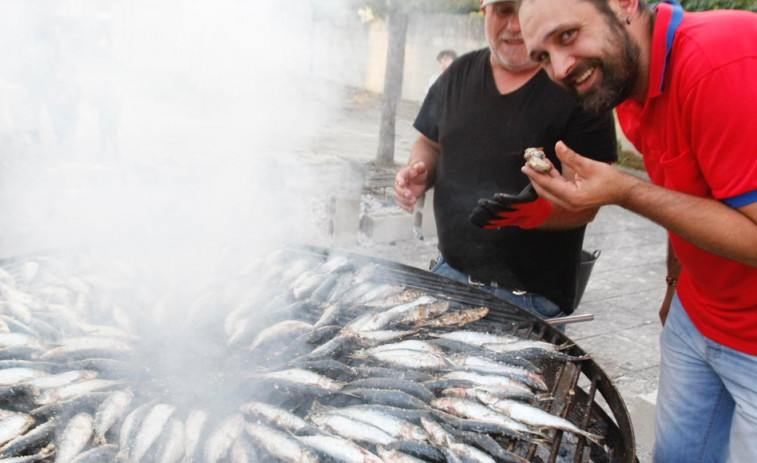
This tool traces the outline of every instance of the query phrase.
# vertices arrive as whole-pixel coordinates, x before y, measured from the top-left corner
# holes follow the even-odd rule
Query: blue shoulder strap
[[[665,3],[671,5],[673,9],[672,17],[666,34],[666,43],[665,64],[667,65],[677,29],[682,21],[684,13],[682,6],[676,0],[663,0],[659,3]],[[662,77],[660,91],[662,91],[664,87],[664,72]],[[655,8],[659,4],[657,3],[652,7]]]

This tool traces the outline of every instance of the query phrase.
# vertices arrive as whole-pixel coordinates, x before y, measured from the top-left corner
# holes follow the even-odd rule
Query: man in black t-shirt
[[[485,229],[474,225],[469,218],[480,198],[492,198],[495,193],[518,194],[530,181],[521,171],[525,148],[542,147],[553,164],[561,169],[553,148],[561,139],[573,149],[601,161],[612,162],[618,157],[614,123],[610,113],[598,117],[586,113],[529,58],[522,40],[515,1],[482,0],[488,47],[459,57],[431,87],[414,124],[421,134],[412,149],[408,165],[397,173],[395,187],[396,198],[403,208],[412,211],[417,199],[429,188],[435,187],[434,204],[440,253],[433,271],[460,281],[481,286],[502,298],[546,318],[570,314],[573,310],[585,225],[595,217],[596,210],[569,212],[540,199],[529,203],[497,224],[501,228]],[[573,178],[573,173],[562,169],[565,178]]]

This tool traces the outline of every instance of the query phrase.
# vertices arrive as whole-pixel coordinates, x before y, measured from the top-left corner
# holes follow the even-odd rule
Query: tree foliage
[[[717,9],[738,9],[757,12],[757,0],[681,0],[682,5],[686,11],[703,11]]]

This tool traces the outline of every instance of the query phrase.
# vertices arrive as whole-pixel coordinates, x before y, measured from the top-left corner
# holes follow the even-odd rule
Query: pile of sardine
[[[374,279],[375,265],[359,265],[342,255],[316,260],[281,251],[234,268],[234,277],[215,276],[193,284],[163,275],[149,278],[147,270],[110,262],[106,270],[90,257],[37,256],[8,262],[0,271],[0,462],[265,462],[523,462],[533,448],[549,448],[557,436],[570,435],[596,449],[603,447],[601,428],[592,434],[565,418],[549,413],[551,380],[541,374],[546,365],[586,360],[566,353],[560,346],[503,332],[500,325],[487,320],[488,307],[469,307],[424,291]]]

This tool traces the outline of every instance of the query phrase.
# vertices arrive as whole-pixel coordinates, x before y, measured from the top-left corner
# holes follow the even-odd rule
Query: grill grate
[[[577,363],[565,362],[550,362],[545,365],[544,375],[553,397],[546,411],[570,420],[581,428],[604,437],[603,446],[588,445],[585,439],[556,429],[550,453],[546,455],[539,453],[540,447],[535,444],[516,443],[510,448],[533,462],[560,463],[572,461],[576,463],[637,463],[633,431],[628,412],[620,395],[602,369],[591,358]],[[491,309],[486,318],[468,326],[472,328],[519,336],[524,339],[538,340],[569,347],[564,351],[572,356],[585,357],[586,353],[563,333],[533,314],[487,292],[423,270],[383,259],[361,255],[345,251],[303,245],[288,248],[298,258],[307,257],[321,261],[336,255],[344,255],[359,264],[376,266],[371,278],[382,283],[393,283],[422,290],[433,296],[449,300],[456,307],[486,306]]]
[[[638,463],[634,455],[634,438],[629,416],[621,397],[606,375],[593,360],[589,359],[578,362],[544,361],[539,364],[552,399],[544,407],[548,412],[567,419],[582,429],[603,436],[602,445],[597,445],[571,433],[554,430],[549,431],[551,447],[497,437],[504,447],[532,462],[567,463],[571,461],[586,463]],[[465,328],[518,336],[523,339],[545,341],[564,347],[563,352],[575,357],[585,357],[586,353],[563,333],[536,316],[489,293],[426,271],[389,261],[348,252],[313,246],[290,246],[282,250],[281,257],[286,262],[305,259],[313,264],[320,264],[337,255],[344,255],[357,266],[372,266],[370,282],[399,284],[405,288],[415,288],[435,297],[448,300],[452,309],[487,306],[490,310],[486,318],[470,324]],[[24,257],[0,260],[0,268],[17,275],[23,274]],[[236,366],[224,371],[237,371],[246,367],[246,363],[235,363],[242,358],[230,356],[224,364]],[[303,315],[317,317],[320,312],[309,314],[313,307],[293,305],[291,310]],[[184,384],[169,375],[162,379],[155,377],[154,382],[162,380]],[[296,405],[305,411],[310,405],[309,401]],[[151,385],[162,391],[162,382]],[[276,296],[277,288],[271,288],[271,295]]]

